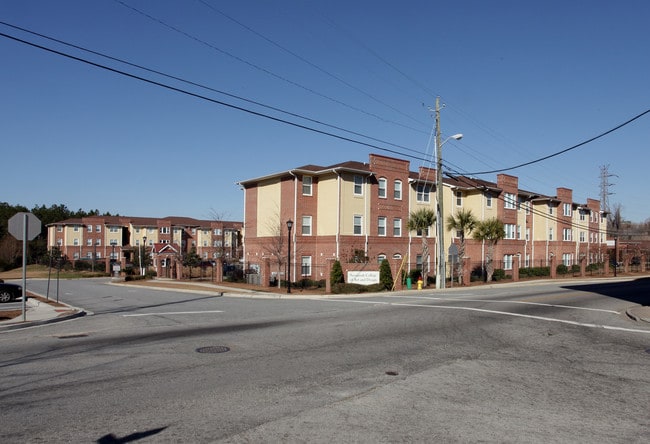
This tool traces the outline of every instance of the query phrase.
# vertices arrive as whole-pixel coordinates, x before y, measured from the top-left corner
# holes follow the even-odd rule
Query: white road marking
[[[579,310],[593,311],[614,314],[619,314],[619,312],[612,310],[590,308],[582,307],[570,306],[558,304],[541,303],[522,301],[505,301],[497,300],[475,299],[453,298],[428,297],[426,296],[408,296],[406,297],[417,299],[437,300],[446,301],[456,301],[479,302],[493,303],[514,304],[534,305],[539,306],[563,308]]]
[[[531,315],[484,309],[458,306],[432,305],[418,304],[400,303],[374,302],[379,305],[385,305],[411,307],[424,308],[436,308],[458,310],[472,311],[479,312],[532,319],[566,324],[590,328],[602,328],[602,329],[636,333],[650,334],[650,330],[636,329],[589,323],[585,323],[539,316]],[[367,304],[373,302],[369,301],[338,299],[322,299],[323,301],[334,302],[339,302],[362,303]]]
[[[170,312],[150,313],[146,313],[126,314],[121,316],[126,317],[132,317],[153,316],[157,316],[176,315],[193,314],[216,313],[223,313],[223,311],[188,311],[186,312]]]

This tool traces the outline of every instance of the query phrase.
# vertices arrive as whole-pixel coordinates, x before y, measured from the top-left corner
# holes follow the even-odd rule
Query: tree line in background
[[[20,212],[29,212],[35,215],[41,222],[41,233],[33,240],[29,242],[28,247],[27,264],[47,263],[49,259],[47,244],[47,225],[68,219],[102,215],[103,216],[113,216],[108,212],[101,213],[97,209],[88,211],[80,209],[76,211],[72,211],[62,204],[46,207],[45,205],[35,206],[31,209],[21,205],[12,205],[6,202],[0,202],[0,272],[22,266],[22,242],[15,239],[8,231],[8,222],[11,217]]]

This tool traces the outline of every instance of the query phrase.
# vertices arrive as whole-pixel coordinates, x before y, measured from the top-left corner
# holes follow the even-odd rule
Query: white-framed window
[[[463,203],[463,195],[462,191],[456,191],[455,195],[456,199],[456,206],[458,207],[462,207]]]
[[[384,216],[379,216],[378,219],[378,236],[386,236],[386,230],[387,218]]]
[[[213,235],[221,235],[221,229],[219,228],[215,228],[213,231]]]
[[[86,254],[86,258],[88,259],[92,259],[93,257],[93,256],[92,252],[87,252]]]
[[[135,230],[135,234],[140,234],[141,229],[138,227],[136,227]]]
[[[95,258],[97,259],[101,259],[101,254],[100,252],[96,252]]]
[[[431,185],[425,184],[418,184],[417,186],[416,201],[419,202],[423,202],[427,203],[431,201],[430,200]]]
[[[79,256],[79,252],[74,252],[73,257],[75,260],[79,259],[80,255]]]
[[[585,221],[586,219],[586,210],[580,210],[579,213],[579,220],[581,221]]]
[[[517,198],[515,194],[509,193],[504,193],[504,208],[507,209],[516,209],[517,202]]]
[[[394,218],[393,223],[393,236],[396,237],[401,237],[402,227],[402,222],[401,218]]]
[[[378,254],[377,258],[378,264],[381,264],[385,259],[386,261],[387,257],[386,255],[382,253],[383,254]]]
[[[517,229],[516,238],[520,240],[522,239],[521,225],[517,225]]]
[[[78,225],[74,225],[73,228],[73,232],[77,232],[79,231],[79,227]]]
[[[208,240],[203,240],[202,243],[203,247],[208,247],[209,243],[208,245]]]
[[[87,239],[86,241],[86,245],[88,246],[92,246],[92,239]]]
[[[580,231],[579,236],[579,240],[581,243],[585,243],[586,241],[586,235],[584,231]]]
[[[553,215],[553,203],[549,202],[548,205],[548,213],[549,215]]]
[[[362,223],[363,219],[361,215],[354,215],[353,224],[353,234],[358,235],[359,235],[363,234],[362,225]]]
[[[79,239],[77,238],[76,237],[73,241],[73,245],[76,246],[80,245],[79,244]]]
[[[423,235],[423,230],[419,229],[417,229],[416,232],[416,237],[422,237]],[[430,235],[430,227],[427,227],[424,231],[424,235],[427,237],[431,236]]]
[[[387,196],[387,180],[384,178],[379,178],[378,181],[378,197],[381,198],[386,198]]]
[[[549,227],[548,238],[549,241],[553,241],[553,228],[551,227]]]
[[[418,270],[422,270],[423,268],[423,258],[422,254],[417,254],[416,257],[416,269]]]
[[[208,254],[209,253],[205,252],[203,254],[203,259],[207,260],[208,258]]]
[[[563,253],[562,256],[562,263],[566,266],[572,266],[573,264],[573,254],[569,253]]]
[[[61,247],[63,242],[62,243],[62,239],[57,239],[56,243],[57,245],[57,246]]]
[[[311,236],[312,234],[312,216],[302,216],[301,233],[302,235],[307,236]]]
[[[57,230],[55,231],[59,232],[63,232],[63,227],[62,225],[58,225],[57,228]]]
[[[503,258],[503,269],[506,270],[512,270],[513,268],[513,255],[511,254],[505,254]]]
[[[530,228],[526,228],[525,233],[525,240],[528,241],[530,240]]]
[[[221,247],[222,245],[222,241],[220,240],[214,240],[213,243],[213,247]]]
[[[116,245],[118,245],[118,243],[117,239],[110,239],[110,241],[109,241],[111,246]]]
[[[395,260],[400,260],[402,259],[402,255],[398,253],[394,253],[396,254],[393,254],[392,258]]]
[[[93,229],[93,227],[90,223],[87,227],[87,232],[92,233]]]
[[[112,225],[109,229],[110,234],[111,233],[115,233],[119,232],[119,227],[113,226]]]
[[[355,175],[353,179],[354,181],[354,195],[359,196],[363,195],[363,177],[359,175]]]
[[[135,246],[140,246],[140,239],[136,239],[135,242]]]
[[[566,229],[563,229],[563,240],[566,241],[571,241],[572,239],[572,230],[568,228],[564,228]]]
[[[515,239],[516,233],[516,226],[513,224],[504,224],[505,237],[503,238],[508,239]]]
[[[302,194],[306,196],[312,196],[312,192],[313,178],[310,176],[303,176],[302,181]]]
[[[312,257],[310,256],[302,256],[301,259],[301,275],[304,276],[311,276],[312,272],[311,273]]]
[[[101,230],[102,226],[103,225],[97,224],[95,228],[95,231],[99,233],[99,232],[103,231]]]
[[[402,198],[402,181],[400,180],[395,180],[394,183],[394,199],[397,200],[401,200]]]
[[[194,235],[196,235],[196,228],[192,228],[191,230],[191,234]]]
[[[563,206],[563,212],[564,216],[571,216],[572,214],[572,209],[571,204],[567,203],[564,203]]]
[[[525,259],[525,267],[530,267],[530,255],[528,254],[526,254]]]
[[[487,192],[485,195],[486,201],[486,207],[491,208],[492,206],[493,197],[491,192]]]
[[[97,246],[101,246],[101,239],[97,238],[99,239],[96,239],[95,244]]]

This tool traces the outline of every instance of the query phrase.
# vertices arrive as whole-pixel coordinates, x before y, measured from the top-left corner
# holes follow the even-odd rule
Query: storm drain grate
[[[201,347],[195,350],[199,353],[224,353],[230,351],[230,348],[226,346],[207,346],[205,347]]]
[[[88,335],[84,333],[80,333],[76,334],[71,334],[55,336],[59,339],[69,339],[78,338],[87,337]]]

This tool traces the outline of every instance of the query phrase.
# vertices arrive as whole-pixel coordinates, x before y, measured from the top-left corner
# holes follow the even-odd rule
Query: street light
[[[291,293],[291,233],[293,222],[290,218],[286,223],[288,231],[288,252],[287,275],[287,293]]]
[[[462,139],[463,134],[456,134],[449,137],[440,143],[440,130],[439,101],[437,98],[436,103],[436,114],[435,118],[436,126],[436,145],[437,167],[436,175],[437,177],[436,185],[437,191],[437,211],[436,215],[437,225],[438,263],[438,269],[436,275],[436,289],[445,289],[445,261],[444,238],[443,198],[443,185],[442,162],[442,146],[451,139],[458,140]]]
[[[147,237],[143,235],[142,242],[140,245],[139,252],[140,260],[141,276],[144,276],[145,274],[145,269],[143,263],[142,249],[142,245],[141,244],[144,243],[145,245],[145,254],[146,252],[146,243]]]

